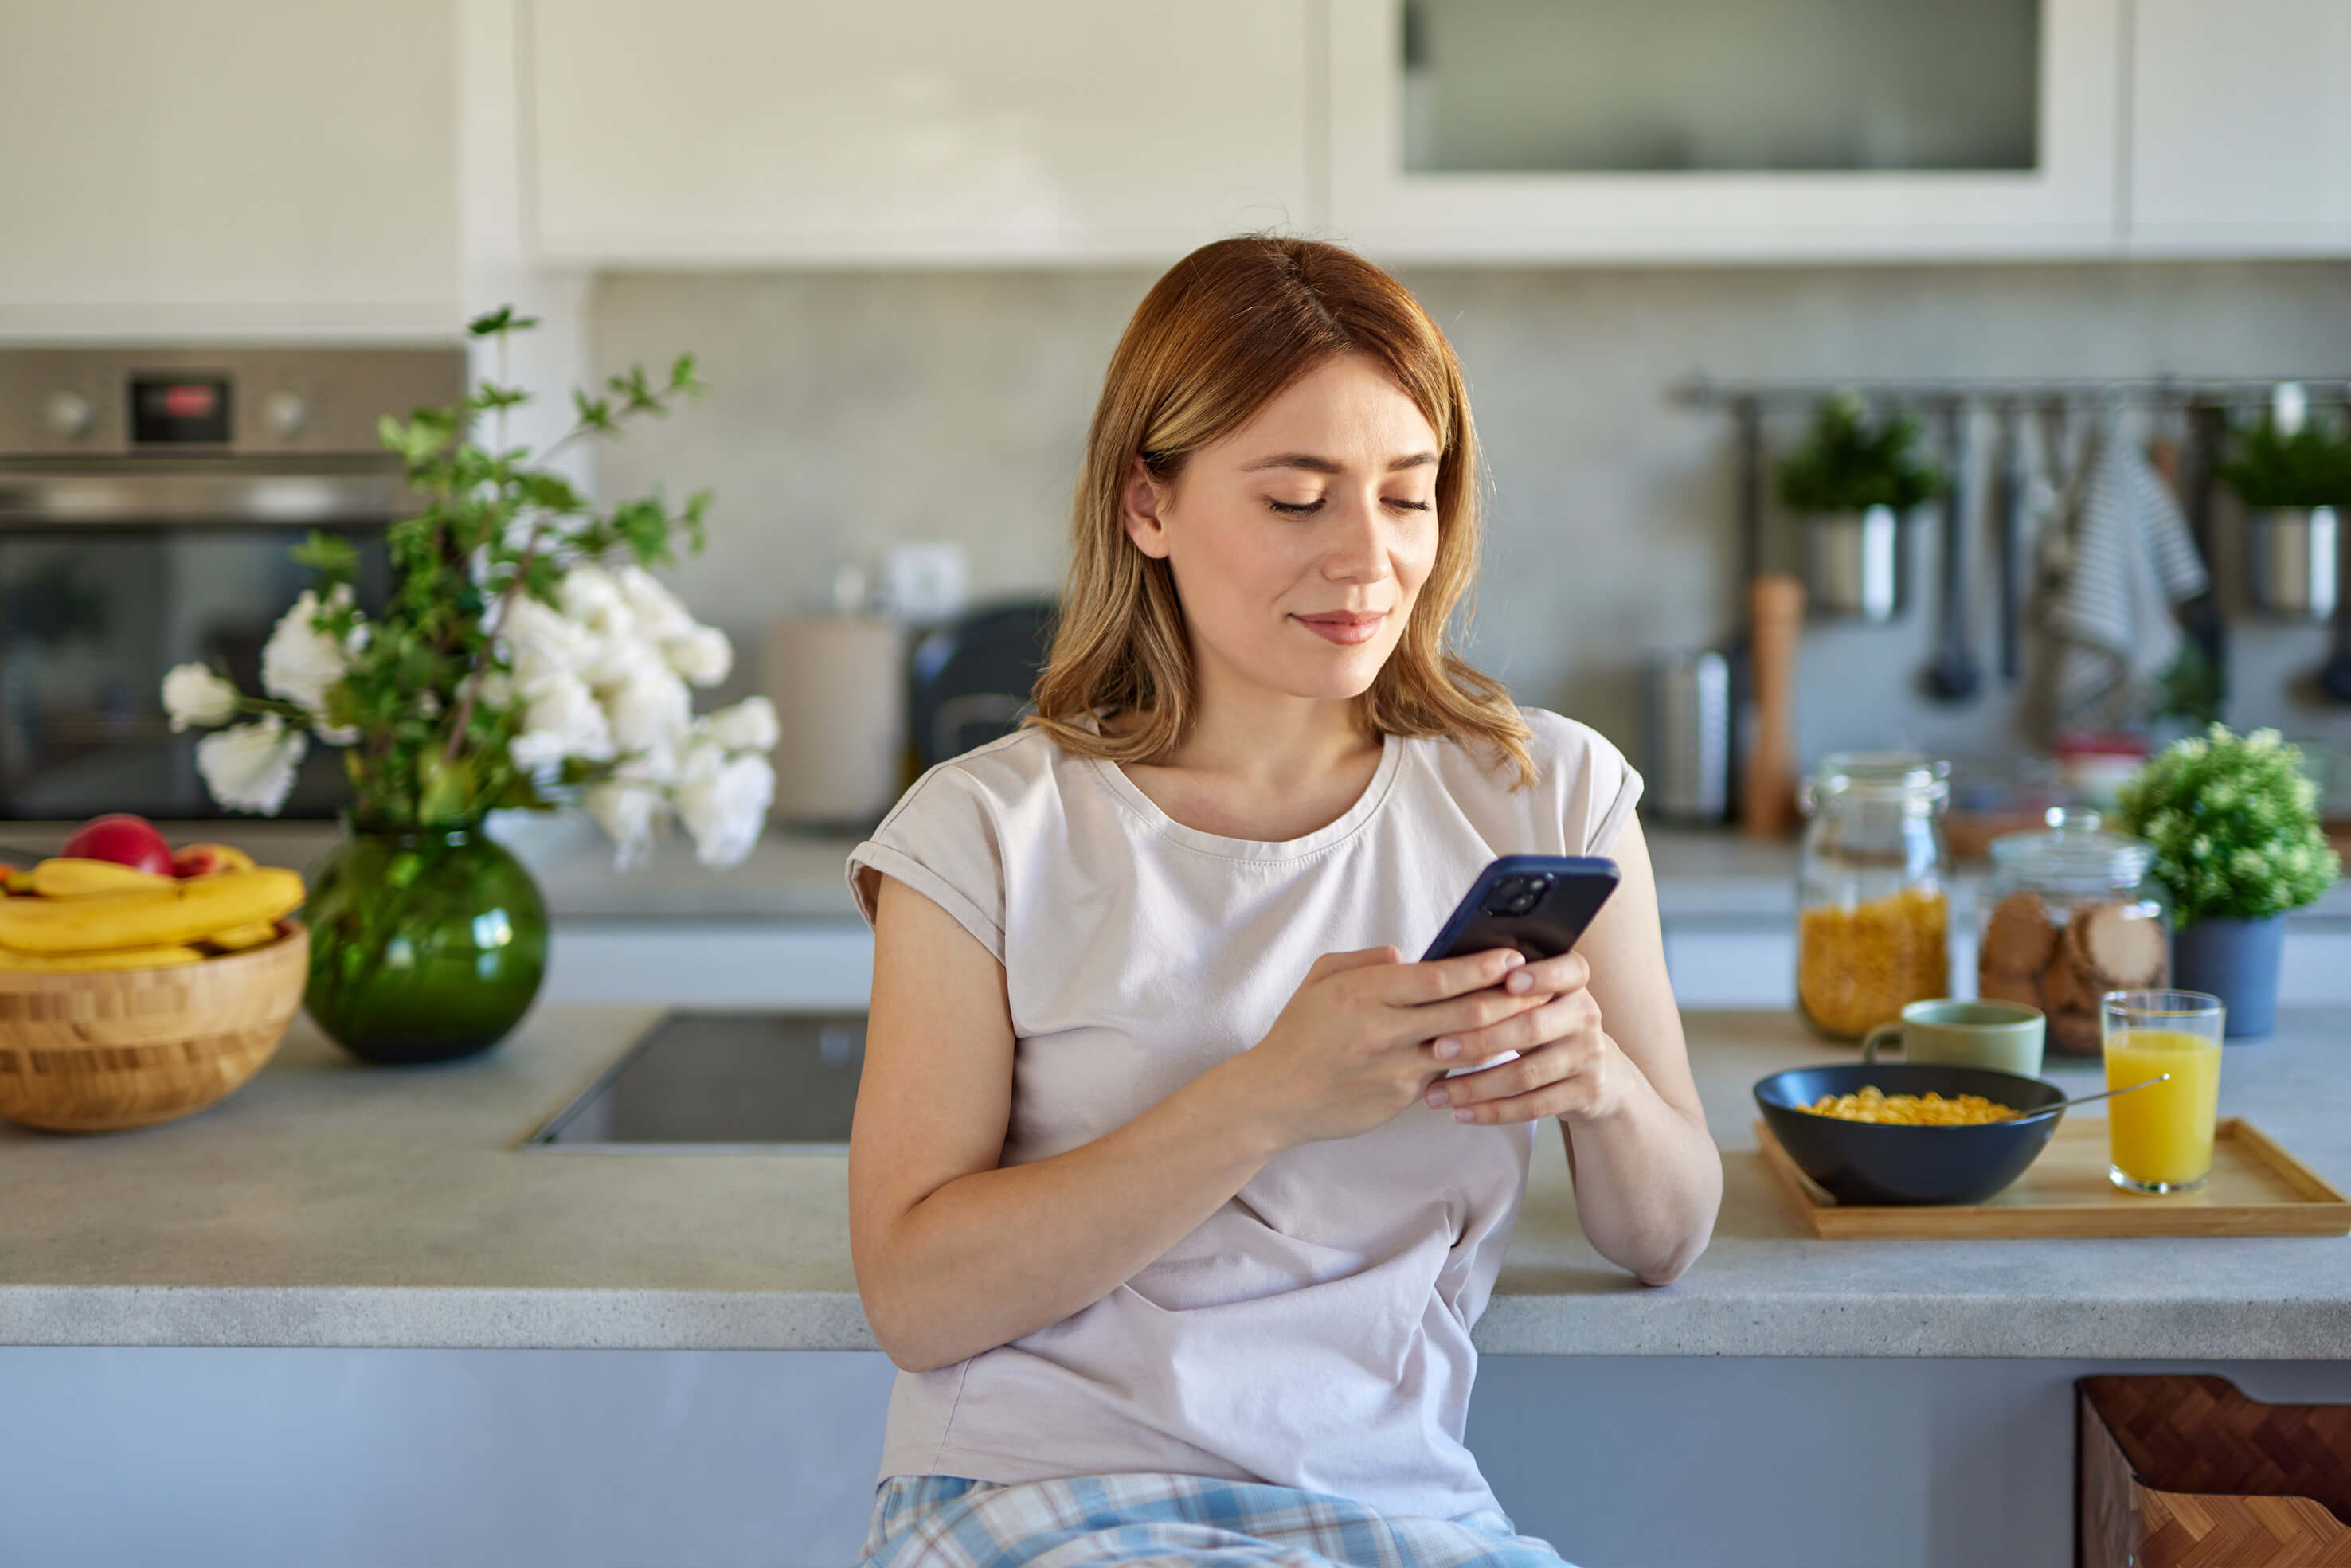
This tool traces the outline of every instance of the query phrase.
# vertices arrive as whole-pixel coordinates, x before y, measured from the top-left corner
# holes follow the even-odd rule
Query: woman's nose
[[[1330,523],[1332,532],[1323,563],[1323,573],[1329,580],[1352,581],[1376,580],[1387,574],[1387,556],[1375,499],[1354,502],[1334,508]]]

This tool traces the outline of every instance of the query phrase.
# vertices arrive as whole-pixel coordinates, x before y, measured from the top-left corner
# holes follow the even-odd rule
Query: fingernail
[[[1448,1060],[1459,1055],[1461,1049],[1460,1041],[1449,1037],[1437,1039],[1433,1044],[1433,1053],[1439,1059]]]
[[[1447,1091],[1440,1085],[1431,1087],[1427,1092],[1426,1099],[1428,1104],[1433,1108],[1440,1108],[1448,1103],[1449,1098]]]
[[[1468,1106],[1455,1110],[1453,1118],[1458,1123],[1471,1123],[1475,1118],[1475,1112]]]
[[[1523,966],[1528,961],[1523,954],[1514,949],[1506,949],[1504,953],[1504,967],[1506,971]]]
[[[1514,993],[1523,993],[1531,989],[1532,983],[1531,977],[1521,968],[1511,973],[1505,981],[1506,988]]]

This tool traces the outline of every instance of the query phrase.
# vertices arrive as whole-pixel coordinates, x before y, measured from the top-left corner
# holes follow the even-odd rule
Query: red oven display
[[[214,375],[135,376],[131,382],[131,428],[133,445],[195,444],[226,444],[231,439],[230,383],[226,376]]]

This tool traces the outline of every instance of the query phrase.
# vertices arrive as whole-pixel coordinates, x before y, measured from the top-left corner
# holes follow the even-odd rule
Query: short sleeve
[[[1530,727],[1529,747],[1543,783],[1537,789],[1535,808],[1549,819],[1537,841],[1558,842],[1560,853],[1597,856],[1610,855],[1642,795],[1645,781],[1616,746],[1593,727],[1547,709],[1523,706],[1520,712]]]
[[[871,927],[875,918],[878,882],[868,872],[893,877],[935,903],[982,944],[999,964],[1004,961],[1005,860],[998,826],[987,799],[976,781],[952,764],[941,764],[917,780],[874,830],[849,856],[845,873],[859,913]]]
[[[1609,855],[1636,806],[1644,789],[1643,778],[1614,744],[1594,731],[1590,733],[1589,776],[1590,826],[1582,854]]]

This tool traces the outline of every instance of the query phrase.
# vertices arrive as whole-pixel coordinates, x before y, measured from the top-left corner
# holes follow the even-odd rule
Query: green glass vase
[[[508,1034],[530,1008],[545,974],[549,931],[547,909],[528,867],[475,821],[429,827],[373,824],[343,812],[343,836],[308,869],[303,917],[310,929],[310,963],[303,1004],[327,1035],[360,1058],[387,1064],[449,1061],[486,1051]]]

